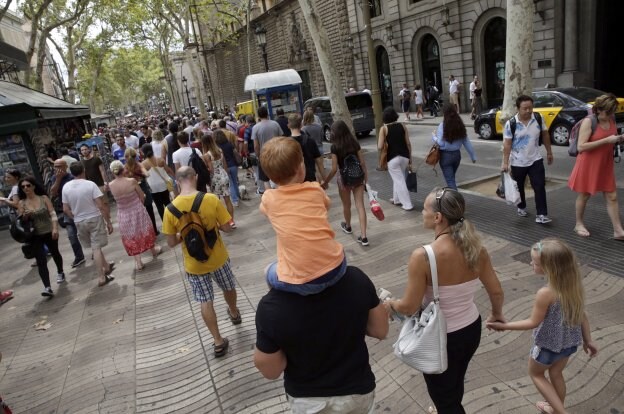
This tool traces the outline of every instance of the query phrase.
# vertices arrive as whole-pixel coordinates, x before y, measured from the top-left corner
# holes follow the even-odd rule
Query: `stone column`
[[[564,17],[565,21],[564,26],[564,59],[563,72],[572,72],[578,70],[578,11],[577,0],[565,0],[565,12]]]

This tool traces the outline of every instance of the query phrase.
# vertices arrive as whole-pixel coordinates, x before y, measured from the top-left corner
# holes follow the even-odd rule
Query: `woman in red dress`
[[[583,220],[584,213],[587,202],[591,196],[599,192],[603,193],[606,201],[607,211],[613,226],[613,238],[624,242],[624,231],[619,214],[614,167],[613,151],[615,144],[624,142],[624,136],[617,134],[614,115],[619,103],[613,94],[606,94],[597,98],[592,109],[597,121],[596,130],[592,133],[592,120],[588,117],[582,121],[577,144],[579,153],[568,183],[569,187],[578,194],[576,202],[576,222],[574,230],[576,234],[582,237],[589,237],[590,233],[586,227]]]
[[[115,199],[117,206],[117,219],[122,242],[128,255],[134,257],[135,261],[135,267],[137,271],[143,270],[144,265],[141,259],[141,254],[149,249],[155,259],[161,252],[161,246],[155,245],[156,235],[147,212],[143,206],[143,202],[146,196],[135,179],[125,177],[124,174],[125,167],[120,161],[113,161],[110,166],[111,171],[116,178],[109,183],[110,191]]]

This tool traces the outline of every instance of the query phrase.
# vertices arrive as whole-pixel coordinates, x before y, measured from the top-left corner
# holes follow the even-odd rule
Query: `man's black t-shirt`
[[[375,388],[375,378],[370,366],[365,337],[369,311],[380,304],[373,283],[359,268],[349,266],[345,274],[338,283],[317,294],[305,296],[273,289],[260,300],[256,313],[257,347],[261,352],[272,353],[282,350],[288,359],[284,375],[285,392],[293,397],[324,397],[371,393]]]
[[[298,136],[292,136],[292,138],[298,141],[302,148],[306,173],[305,177],[305,181],[313,182],[316,181],[316,171],[315,160],[319,157],[321,157],[321,154],[314,140],[307,136],[304,138],[303,134]]]

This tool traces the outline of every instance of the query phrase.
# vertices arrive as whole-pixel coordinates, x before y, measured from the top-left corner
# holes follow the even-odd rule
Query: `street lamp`
[[[190,98],[189,91],[187,85],[187,80],[185,76],[184,77],[183,75],[182,80],[185,90],[185,92],[187,97],[189,108],[189,112],[192,113],[191,101]]]
[[[267,32],[265,28],[259,24],[256,27],[255,32],[256,40],[262,51],[262,55],[264,62],[265,67],[265,71],[268,72],[269,70],[268,62],[268,58],[266,50],[266,43],[267,45],[266,36]]]

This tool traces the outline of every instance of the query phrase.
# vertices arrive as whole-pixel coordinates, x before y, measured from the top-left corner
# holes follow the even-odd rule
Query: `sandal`
[[[115,278],[111,276],[107,275],[105,275],[105,281],[103,282],[99,282],[98,285],[100,287],[102,287],[114,280]]]
[[[115,267],[115,263],[114,262],[110,262],[109,265],[109,270],[105,272],[105,276],[109,276],[113,271]]]
[[[142,263],[139,267],[139,265],[135,264],[135,270],[138,271],[142,271],[145,267],[144,263],[143,265]]]
[[[227,338],[223,338],[223,343],[219,345],[213,344],[214,350],[214,356],[218,358],[224,356],[227,352],[229,345],[229,341]]]
[[[584,228],[580,228],[576,227],[575,226],[574,231],[578,236],[585,238],[590,237],[590,234],[588,230]]]
[[[161,254],[162,252],[162,247],[160,246],[155,246],[154,250],[156,251],[155,255],[153,252],[153,258],[155,258]]]
[[[537,401],[536,404],[536,406],[541,413],[552,414],[554,413],[554,411],[550,404],[546,401]]]
[[[238,314],[235,318],[230,311],[229,307],[227,310],[227,313],[233,325],[238,325],[242,323],[242,318],[240,312],[240,310],[239,309]]]
[[[0,305],[5,303],[10,300],[13,299],[13,290],[7,290],[0,293]]]

